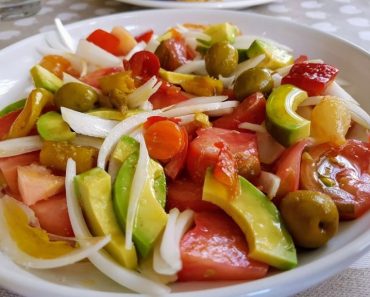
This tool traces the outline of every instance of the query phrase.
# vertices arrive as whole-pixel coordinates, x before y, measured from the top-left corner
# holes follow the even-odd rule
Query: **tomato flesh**
[[[180,245],[183,268],[178,274],[179,281],[197,281],[246,280],[257,279],[265,276],[268,271],[268,265],[248,258],[248,247],[244,235],[237,225],[226,214],[219,212],[208,213],[204,212],[195,214],[195,227],[186,233],[182,239]]]
[[[12,125],[18,116],[21,112],[21,110],[17,110],[9,113],[0,118],[0,139],[4,139],[8,133]]]
[[[158,109],[173,105],[179,103],[192,97],[192,96],[181,91],[181,89],[165,81],[162,81],[162,83],[160,87],[157,92],[152,95],[149,99],[149,100],[152,104],[154,109]]]
[[[135,39],[138,43],[142,41],[146,43],[148,43],[151,39],[154,33],[154,31],[152,30],[148,30],[137,36],[135,36]]]
[[[114,55],[118,55],[119,53],[119,45],[120,41],[117,37],[110,33],[100,29],[97,29],[88,36],[87,39],[90,42],[94,44],[108,52]]]
[[[129,61],[130,67],[134,76],[149,77],[153,76],[158,74],[160,68],[160,64],[159,60],[157,56],[151,52],[147,51],[141,51],[134,54]]]
[[[315,96],[320,95],[324,92],[327,87],[335,78],[339,70],[336,68],[330,65],[322,63],[297,63],[292,66],[290,71],[282,80],[281,84],[291,84],[300,88],[306,91],[309,96]]]
[[[96,88],[100,88],[100,79],[105,76],[116,73],[124,71],[124,68],[118,67],[111,67],[109,68],[105,68],[99,69],[84,76],[80,78],[81,81],[92,86]]]

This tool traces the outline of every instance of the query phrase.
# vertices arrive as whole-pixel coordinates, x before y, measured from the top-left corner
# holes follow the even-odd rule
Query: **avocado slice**
[[[250,250],[249,255],[251,258],[268,264],[279,269],[291,269],[297,265],[297,257],[295,247],[291,237],[282,223],[279,212],[274,204],[260,191],[243,177],[239,176],[240,186],[240,193],[237,197],[231,198],[228,187],[216,180],[211,170],[208,168],[206,175],[203,191],[203,200],[210,202],[220,207],[230,216],[231,216],[245,234]]]
[[[233,43],[235,42],[235,37],[238,35],[239,31],[237,27],[227,22],[224,23],[216,24],[208,26],[204,31],[204,33],[208,34],[211,38],[210,46],[215,43],[218,42],[226,41],[232,44]]]
[[[37,126],[37,130],[40,135],[44,140],[53,141],[66,141],[75,139],[76,133],[71,131],[70,127],[68,125],[63,119],[61,115],[57,112],[52,111],[42,115],[37,121],[36,126]]]
[[[297,108],[307,97],[307,93],[304,91],[292,85],[284,84],[273,90],[267,101],[266,110],[266,127],[268,131],[278,142],[287,147],[288,147],[302,139],[307,138],[310,134],[310,121],[300,116],[295,112]]]
[[[149,254],[153,247],[156,240],[164,228],[167,222],[167,215],[164,209],[166,198],[166,185],[164,172],[162,166],[156,162],[150,159],[149,168],[149,176],[146,182],[138,205],[133,233],[133,240],[141,256],[145,258]],[[113,204],[118,221],[122,229],[124,229],[127,217],[127,212],[132,182],[139,156],[139,144],[132,138],[128,136],[124,136],[121,140],[114,153],[114,158],[123,162],[114,183],[114,189]]]
[[[105,248],[110,255],[119,263],[126,268],[133,269],[137,267],[137,255],[134,247],[130,249],[126,249],[125,244],[125,237],[119,226],[114,213],[111,196],[111,180],[110,175],[100,168],[94,168],[77,176],[76,176],[74,181],[76,192],[77,193],[86,219],[91,232],[96,236],[102,236],[111,235],[111,240]]]
[[[51,72],[39,65],[35,65],[30,71],[34,84],[36,88],[43,88],[53,93],[54,93],[63,85],[63,81]]]
[[[105,119],[111,120],[122,121],[124,118],[125,120],[125,115],[120,111],[114,109],[104,108],[98,108],[100,109],[95,109],[88,112],[86,113],[90,115],[91,115]]]
[[[252,58],[265,53],[265,59],[257,66],[262,67],[266,67],[274,70],[275,69],[289,65],[294,63],[294,57],[285,50],[278,47],[272,44],[262,40],[255,40],[250,46],[247,51],[248,58]]]

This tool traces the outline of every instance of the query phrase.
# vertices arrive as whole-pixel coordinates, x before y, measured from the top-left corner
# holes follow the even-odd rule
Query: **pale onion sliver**
[[[105,251],[102,250],[93,254],[89,258],[90,262],[98,269],[108,277],[123,286],[134,291],[144,294],[160,296],[166,295],[170,292],[170,288],[161,284],[159,284],[148,279],[136,272],[125,268],[112,259]],[[73,182],[76,175],[76,163],[70,158],[67,163],[66,174],[66,195],[68,211],[70,217],[72,228],[76,237],[79,238],[92,237],[84,219],[74,188]]]
[[[234,107],[238,106],[239,102],[240,101],[226,101],[224,102],[220,102],[204,104],[198,104],[190,106],[186,106],[175,108],[173,108],[162,113],[163,116],[170,117],[177,117],[185,115],[192,114],[199,112],[206,112],[204,113],[215,111],[222,109],[234,108]]]
[[[216,110],[210,111],[205,111],[204,113],[211,117],[217,117],[233,113],[234,107],[227,107],[225,108],[221,108]],[[236,104],[235,106],[237,106]]]
[[[258,178],[257,185],[262,186],[263,192],[267,195],[269,199],[273,199],[276,195],[280,185],[281,179],[276,175],[269,172],[264,171],[260,171],[262,172]]]
[[[235,76],[236,80],[238,76],[247,70],[251,69],[251,68],[255,67],[262,62],[265,58],[265,54],[261,54],[253,58],[251,58],[239,64],[238,65],[235,70],[232,74],[231,76]]]
[[[334,96],[340,98],[344,101],[345,101],[358,105],[360,104],[346,91],[335,81],[329,85],[324,92],[324,95],[329,95]]]
[[[138,107],[145,102],[158,90],[162,83],[162,82],[158,80],[155,76],[153,76],[146,82],[127,96],[127,103],[129,107],[133,109]]]
[[[37,135],[35,136],[29,136],[11,139],[0,141],[0,158],[14,156],[41,150],[42,146],[42,139]]]
[[[113,55],[92,43],[84,39],[81,39],[78,44],[76,52],[77,55],[84,59],[89,63],[103,67],[122,67],[122,60]]]
[[[100,118],[95,116],[83,113],[70,109],[61,106],[61,111],[63,119],[76,133],[89,136],[101,138],[105,138],[109,133],[118,123],[118,121],[109,120]]]
[[[110,240],[110,236],[102,237],[91,237],[78,239],[77,241],[81,246],[80,248],[76,248],[68,254],[52,259],[39,259],[31,256],[19,249],[17,245],[12,239],[10,234],[9,234],[7,225],[4,219],[3,210],[3,203],[6,203],[6,199],[15,199],[5,195],[0,201],[0,229],[2,230],[0,238],[0,245],[2,250],[16,263],[27,268],[40,269],[49,269],[61,267],[69,265],[80,261],[95,253],[105,246]]]
[[[273,81],[273,85],[275,89],[276,88],[280,86],[281,85],[282,77],[279,73],[275,72],[277,73],[273,73],[271,76]]]
[[[134,175],[130,192],[125,230],[125,245],[127,249],[131,249],[133,245],[132,239],[135,220],[136,215],[139,202],[141,194],[148,176],[148,170],[150,158],[147,149],[145,141],[143,136],[139,135],[138,140],[140,144],[139,157]]]
[[[242,129],[247,129],[251,131],[265,133],[267,132],[266,128],[264,126],[248,122],[244,122],[240,124],[239,125],[238,127]]]
[[[154,38],[152,38],[148,43],[145,48],[146,51],[150,51],[150,52],[154,53],[160,44],[160,42]]]
[[[192,74],[192,73],[200,75],[207,75],[207,71],[205,65],[205,61],[203,60],[194,60],[189,62],[188,62],[175,69],[174,72],[186,74]]]
[[[80,146],[94,147],[95,148],[100,149],[101,145],[102,145],[103,141],[101,138],[91,137],[92,136],[81,135],[77,134],[75,138],[71,141],[72,144]]]
[[[347,101],[343,101],[343,102],[349,111],[350,111],[352,120],[364,127],[364,128],[369,129],[370,129],[370,115],[358,105],[352,103]]]
[[[175,233],[176,229],[176,222],[178,217],[180,213],[178,209],[176,208],[175,208],[170,210],[168,217],[167,223],[163,235],[160,248],[160,255],[165,262],[171,267],[174,262],[176,258],[176,254],[174,252],[175,247],[176,243],[176,237]]]
[[[65,27],[62,22],[59,18],[55,18],[54,21],[55,24],[60,37],[63,42],[68,49],[72,52],[74,52],[76,47],[74,39],[72,37]]]
[[[61,50],[65,52],[69,52],[69,49],[63,44],[62,43],[59,38],[55,31],[51,31],[46,33],[45,34],[45,39],[49,46],[55,49]]]
[[[226,101],[228,98],[228,96],[211,96],[207,97],[197,97],[191,98],[187,100],[181,102],[173,106],[172,108],[176,108],[184,106],[188,106],[200,104],[204,104],[221,102]]]
[[[233,75],[229,77],[224,77],[221,75],[219,75],[219,79],[223,84],[224,88],[231,89],[232,89],[235,79],[235,76]]]
[[[146,121],[148,117],[160,114],[160,110],[155,110],[150,112],[143,112],[130,117],[122,121],[114,127],[105,139],[100,149],[97,162],[97,166],[105,170],[106,163],[109,156],[117,143],[122,136],[128,134],[132,132],[140,125]]]
[[[134,48],[132,48],[130,52],[124,57],[126,60],[130,60],[133,55],[138,52],[142,51],[146,48],[147,44],[143,41],[141,41],[135,45]]]
[[[83,84],[84,85],[94,89],[98,94],[101,94],[101,90],[94,87],[90,85],[89,85],[82,81],[67,73],[63,72],[63,83],[66,84],[71,82]]]
[[[160,253],[161,243],[161,241],[158,241],[155,246],[153,252],[153,270],[157,273],[161,275],[169,276],[173,276],[176,275],[176,269],[175,269],[163,259]]]

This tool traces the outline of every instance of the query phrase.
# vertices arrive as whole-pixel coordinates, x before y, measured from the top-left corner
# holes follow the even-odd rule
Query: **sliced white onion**
[[[150,160],[145,141],[143,136],[141,134],[138,140],[140,144],[139,157],[133,179],[130,193],[127,213],[127,217],[125,229],[125,244],[127,249],[131,249],[133,245],[132,238],[137,209],[139,202],[141,194],[148,176],[148,169]]]
[[[225,101],[229,98],[226,96],[210,96],[206,97],[197,97],[191,98],[187,100],[181,102],[173,106],[173,108],[176,108],[186,106],[190,106],[200,104],[205,104],[221,102]]]
[[[224,88],[226,88],[231,89],[233,85],[235,80],[235,76],[233,75],[229,77],[224,77],[221,75],[219,75],[219,80],[222,81]]]
[[[219,102],[206,104],[198,104],[190,106],[181,106],[177,108],[173,108],[162,113],[163,116],[170,117],[177,117],[189,114],[197,113],[198,112],[202,112],[206,113],[214,111],[218,111],[222,109],[227,109],[236,107],[239,103],[239,101],[227,101],[223,102]]]
[[[98,167],[105,169],[106,164],[108,157],[121,137],[126,134],[133,132],[137,127],[146,121],[148,117],[160,114],[160,110],[155,110],[150,112],[143,112],[130,117],[122,121],[113,128],[105,139],[103,143],[99,152],[97,163]]]
[[[59,49],[55,49],[49,46],[45,45],[38,45],[36,49],[42,56],[51,55],[59,55],[63,56],[65,53],[65,51]]]
[[[101,146],[103,142],[104,141],[100,138],[83,135],[77,134],[75,138],[71,141],[72,144],[80,146],[94,147],[95,148],[100,149]]]
[[[359,105],[359,104],[356,99],[355,99],[346,91],[335,81],[329,85],[326,89],[324,93],[324,95],[328,95],[335,96],[339,98],[343,99],[343,101],[347,101],[354,104]]]
[[[64,122],[65,120],[68,124],[76,133],[85,135],[95,137],[105,138],[109,133],[118,123],[118,121],[109,120],[100,118],[95,116],[79,112],[61,106],[61,112]]]
[[[369,129],[370,129],[370,115],[358,105],[352,103],[347,101],[342,102],[344,103],[349,111],[350,111],[352,120],[364,127],[364,128]]]
[[[191,122],[194,121],[195,117],[195,114],[189,114],[191,115],[186,115],[177,117],[175,118],[180,119],[180,125],[183,125]]]
[[[267,195],[269,199],[273,199],[276,195],[280,185],[281,179],[276,175],[269,172],[263,171],[261,171],[261,173],[257,180],[257,185],[262,187],[262,191]]]
[[[277,73],[273,73],[272,76],[274,88],[276,88],[280,86],[281,84],[282,77],[279,73],[275,72]]]
[[[238,65],[235,70],[232,74],[236,78],[245,71],[257,66],[259,64],[265,59],[265,54],[261,54],[253,58],[251,58],[239,64]]]
[[[111,258],[108,253],[102,250],[89,256],[89,259],[93,265],[108,277],[123,286],[134,291],[144,294],[162,296],[167,294],[170,292],[170,288],[152,281],[144,277],[135,271],[127,269],[120,265]],[[76,237],[79,238],[84,238],[92,236],[85,222],[74,188],[73,180],[76,175],[76,163],[70,158],[67,163],[66,176],[66,194],[68,210],[71,222],[72,228]]]
[[[42,146],[42,142],[41,138],[37,135],[35,136],[29,136],[11,139],[0,141],[0,158],[14,156],[23,154],[36,151],[41,150]]]
[[[82,238],[77,240],[82,247],[80,248],[76,248],[69,253],[68,254],[51,259],[40,259],[31,256],[17,247],[19,246],[13,240],[9,232],[7,224],[4,218],[3,208],[5,203],[11,199],[15,199],[5,195],[0,201],[0,229],[2,230],[0,238],[0,242],[1,250],[16,263],[27,268],[40,269],[48,269],[66,266],[80,261],[97,252],[110,241],[110,236],[92,238],[94,237]]]
[[[138,107],[145,102],[158,90],[162,83],[162,82],[157,79],[155,75],[146,82],[127,96],[127,101],[128,107],[132,109]]]
[[[193,60],[182,65],[176,69],[175,68],[174,72],[186,74],[191,74],[206,75],[208,74],[205,65],[205,61],[203,60]]]
[[[54,31],[50,31],[50,32],[45,33],[45,39],[46,41],[49,45],[51,47],[58,50],[62,50],[64,52],[68,52],[70,51],[60,40],[58,35]]]
[[[55,24],[60,37],[64,44],[71,52],[75,52],[76,47],[76,43],[75,41],[64,26],[62,22],[59,18],[55,18],[54,21]]]
[[[217,117],[225,115],[230,114],[233,112],[235,106],[233,107],[227,107],[218,109],[216,110],[203,112],[206,114],[211,117]]]
[[[268,133],[263,133],[257,132],[256,134],[257,138],[257,142],[259,157],[260,161],[265,164],[272,164],[282,153],[285,149],[286,148],[279,143]]]
[[[145,50],[150,51],[150,52],[154,53],[160,44],[160,43],[156,38],[152,38],[148,43],[145,48]]]
[[[130,52],[124,57],[126,60],[130,60],[133,55],[138,52],[142,51],[146,48],[147,44],[143,41],[141,41],[135,45],[134,48],[132,48]]]
[[[311,96],[313,97],[309,97],[302,102],[299,106],[299,107],[308,106],[314,106],[320,103],[324,97],[325,96]]]
[[[251,131],[264,133],[268,133],[267,132],[266,128],[262,125],[260,125],[248,122],[244,122],[240,124],[239,125],[238,127],[242,129],[247,129]]]
[[[138,108],[143,111],[152,111],[153,109],[153,104],[149,101],[145,101],[145,102],[141,104]]]
[[[92,43],[84,39],[81,39],[78,44],[76,52],[77,55],[84,59],[89,63],[103,67],[122,67],[122,60],[113,55]]]

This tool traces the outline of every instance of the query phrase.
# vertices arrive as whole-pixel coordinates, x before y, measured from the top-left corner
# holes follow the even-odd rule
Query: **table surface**
[[[370,1],[366,0],[312,0],[286,0],[250,8],[244,10],[266,15],[270,15],[295,21],[340,36],[365,49],[370,52]],[[77,1],[69,0],[48,0],[43,2],[42,10],[35,16],[14,21],[0,22],[0,49],[34,34],[47,31],[53,28],[52,24],[55,17],[59,17],[65,24],[97,16],[107,15],[120,12],[142,9],[136,6],[128,5],[112,0],[107,1],[99,0],[81,0]],[[348,269],[317,286],[299,294],[296,296],[303,297],[324,296],[328,297],[369,296],[370,288],[370,252],[348,268]],[[18,297],[13,294],[0,288],[0,297]]]

